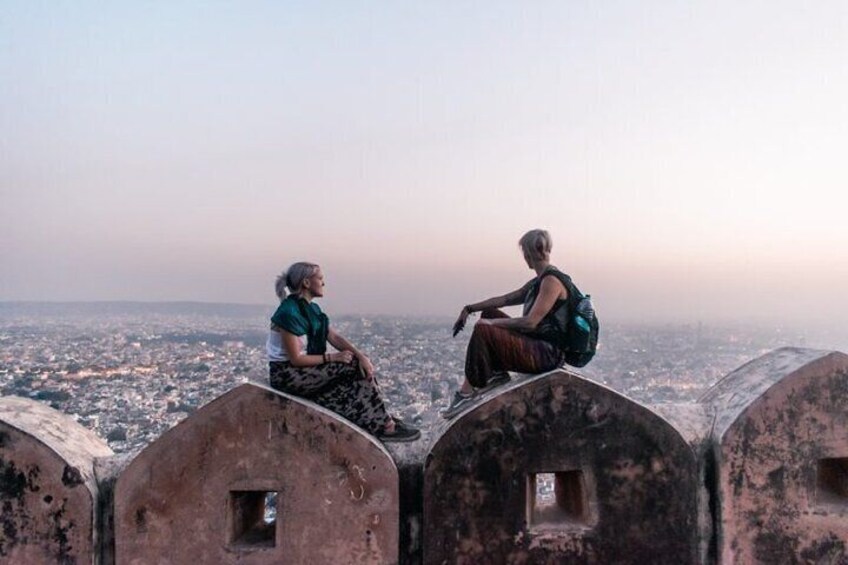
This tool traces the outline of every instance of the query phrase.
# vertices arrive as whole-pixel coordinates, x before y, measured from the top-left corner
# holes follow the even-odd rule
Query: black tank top
[[[523,312],[524,316],[528,315],[538,295],[543,279],[548,276],[555,276],[564,286],[568,294],[566,299],[557,299],[553,306],[546,314],[531,334],[560,347],[565,346],[566,332],[568,322],[569,302],[574,296],[574,287],[570,277],[553,266],[549,267],[533,280],[528,283],[528,288],[524,303]]]

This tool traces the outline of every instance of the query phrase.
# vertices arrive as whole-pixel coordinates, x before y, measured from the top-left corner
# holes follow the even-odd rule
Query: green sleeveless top
[[[326,352],[329,327],[329,319],[315,302],[309,302],[297,295],[288,295],[280,304],[272,316],[270,321],[275,325],[296,336],[307,336],[307,354],[322,354]]]

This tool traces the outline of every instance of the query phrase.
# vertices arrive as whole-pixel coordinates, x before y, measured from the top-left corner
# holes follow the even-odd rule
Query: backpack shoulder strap
[[[569,304],[569,308],[572,308],[579,300],[583,298],[582,294],[573,282],[570,276],[553,267],[549,267],[539,278],[540,286],[542,279],[548,276],[554,276],[563,284],[568,294],[567,300]]]

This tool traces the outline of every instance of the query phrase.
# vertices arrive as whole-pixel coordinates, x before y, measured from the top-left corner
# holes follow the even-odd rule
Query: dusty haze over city
[[[0,3],[0,301],[182,300],[273,305],[272,279],[287,264],[303,258],[323,264],[328,284],[324,307],[330,314],[452,315],[465,303],[515,288],[529,278],[515,242],[530,227],[548,228],[554,236],[554,261],[594,296],[603,319],[623,321],[787,320],[824,327],[841,325],[848,314],[847,170],[842,159],[848,140],[848,5],[843,2],[597,2],[247,3],[33,2],[5,0]]]

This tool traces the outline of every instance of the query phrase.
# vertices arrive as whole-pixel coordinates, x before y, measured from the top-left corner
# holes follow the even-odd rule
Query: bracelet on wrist
[[[328,353],[324,353],[323,356],[324,363],[329,363],[329,355]]]

